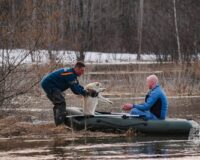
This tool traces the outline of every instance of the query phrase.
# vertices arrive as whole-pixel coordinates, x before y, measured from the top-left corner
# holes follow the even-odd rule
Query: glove
[[[133,104],[127,103],[128,104],[124,104],[122,107],[123,110],[127,111],[131,110],[134,106]]]
[[[98,96],[98,92],[97,92],[94,90],[87,90],[86,93],[87,96],[93,97],[93,98]]]

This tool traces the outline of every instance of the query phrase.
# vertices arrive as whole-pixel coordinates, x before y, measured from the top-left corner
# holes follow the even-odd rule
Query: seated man
[[[146,119],[159,119],[163,120],[166,118],[168,109],[168,105],[167,98],[165,93],[162,89],[158,83],[158,79],[156,75],[151,75],[147,77],[146,82],[147,80],[147,85],[150,90],[146,96],[145,98],[145,102],[141,104],[132,104],[128,103],[122,106],[122,109],[127,111],[131,110],[130,113],[131,114],[136,115],[140,115],[145,116]]]

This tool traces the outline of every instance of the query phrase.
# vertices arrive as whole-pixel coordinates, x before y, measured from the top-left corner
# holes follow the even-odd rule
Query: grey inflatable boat
[[[65,121],[65,125],[66,125],[76,130],[80,130],[85,129],[93,131],[99,130],[97,131],[111,132],[120,131],[126,131],[130,129],[135,130],[133,131],[151,134],[172,134],[176,135],[181,134],[185,135],[190,133],[191,128],[197,128],[199,127],[198,123],[192,120],[173,118],[169,118],[165,120],[145,120],[144,117],[141,117],[137,115],[132,115],[124,113],[119,113],[99,112],[95,112],[95,115],[83,115],[82,109],[74,107],[70,107],[72,108],[67,108],[68,115],[66,117]]]

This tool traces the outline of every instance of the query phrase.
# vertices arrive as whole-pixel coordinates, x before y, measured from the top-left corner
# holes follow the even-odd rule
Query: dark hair
[[[85,64],[83,62],[79,61],[75,64],[75,68],[78,68],[85,67]]]

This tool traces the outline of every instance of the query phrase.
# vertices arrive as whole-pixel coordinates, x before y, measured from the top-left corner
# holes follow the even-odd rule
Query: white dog
[[[101,95],[101,92],[105,91],[106,88],[102,88],[102,84],[98,82],[95,82],[87,84],[84,88],[86,89],[84,90],[95,90],[98,94],[98,96],[96,97],[89,97],[91,96],[84,97],[83,111],[84,115],[94,115],[96,107],[97,107],[98,101],[99,100],[100,100],[107,103],[112,104],[113,102],[106,98]]]

